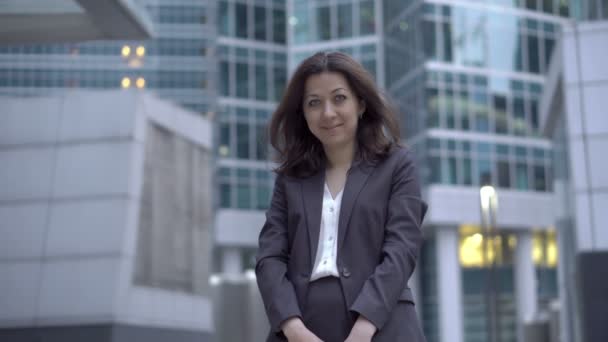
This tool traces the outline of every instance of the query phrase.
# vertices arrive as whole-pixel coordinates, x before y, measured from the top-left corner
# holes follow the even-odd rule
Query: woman
[[[279,166],[273,195],[260,236],[256,268],[257,281],[271,326],[268,341],[323,341],[327,342],[390,341],[420,342],[425,340],[415,313],[412,294],[406,283],[414,270],[422,236],[420,229],[427,205],[422,201],[412,154],[408,149],[399,146],[399,128],[395,114],[384,101],[370,76],[361,65],[346,54],[332,52],[316,54],[303,61],[294,74],[270,124],[271,143],[278,153]]]

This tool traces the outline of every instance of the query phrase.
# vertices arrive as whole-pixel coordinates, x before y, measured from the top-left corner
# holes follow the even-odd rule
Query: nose
[[[326,119],[332,119],[336,114],[334,109],[333,106],[330,101],[326,101],[323,107],[323,110],[322,114],[325,120]]]

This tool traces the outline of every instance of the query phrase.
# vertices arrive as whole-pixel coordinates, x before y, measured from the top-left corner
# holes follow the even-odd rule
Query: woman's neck
[[[328,164],[328,169],[343,169],[348,170],[351,165],[355,155],[355,145],[356,144],[352,143],[347,145],[341,146],[336,146],[329,148],[324,146],[324,150],[327,158]]]

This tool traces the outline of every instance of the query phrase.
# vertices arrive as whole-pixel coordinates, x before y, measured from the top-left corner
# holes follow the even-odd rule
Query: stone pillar
[[[458,250],[459,246],[459,235],[456,227],[437,228],[436,237],[437,286],[438,291],[439,319],[439,334],[441,342],[463,342],[463,321],[462,290],[461,273]]]
[[[237,247],[224,247],[222,250],[222,273],[226,275],[241,275],[243,271],[243,265],[242,261],[241,252]]]
[[[523,342],[523,323],[532,319],[537,312],[537,292],[535,268],[534,262],[532,256],[532,232],[527,231],[518,233],[518,237],[515,254],[515,263],[514,267],[515,281],[515,291],[517,314],[517,336],[519,342]]]

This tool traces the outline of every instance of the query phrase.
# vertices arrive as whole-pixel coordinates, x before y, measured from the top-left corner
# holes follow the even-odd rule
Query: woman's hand
[[[376,331],[376,327],[368,320],[362,316],[359,316],[345,342],[370,342],[373,336]]]
[[[284,322],[282,326],[282,330],[289,342],[324,342],[316,336],[316,335],[306,328],[301,319],[297,317],[293,317]]]

